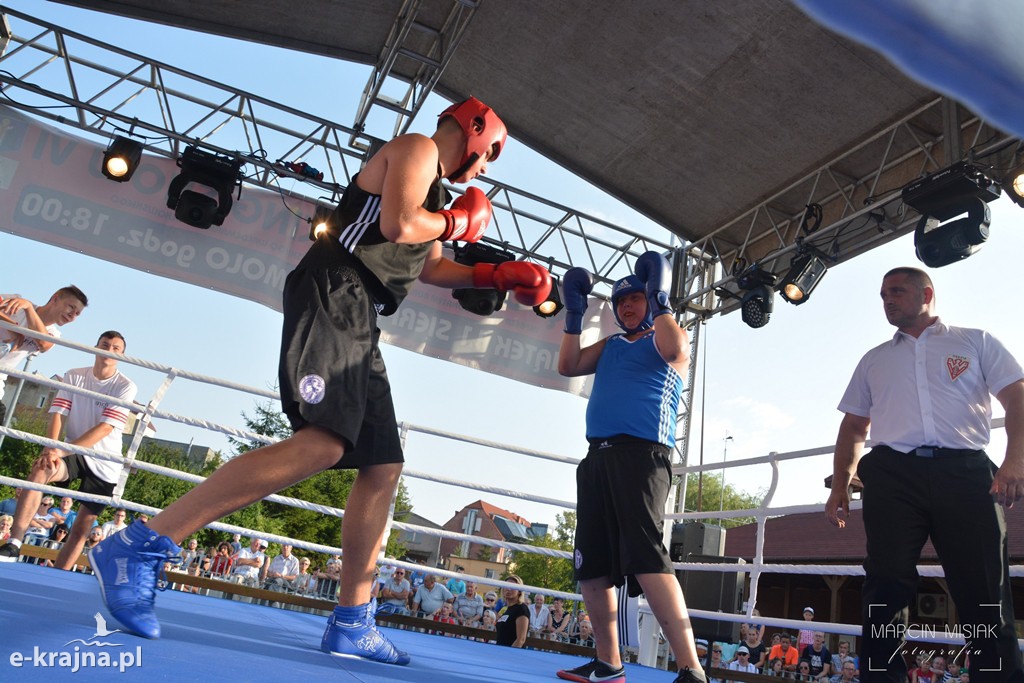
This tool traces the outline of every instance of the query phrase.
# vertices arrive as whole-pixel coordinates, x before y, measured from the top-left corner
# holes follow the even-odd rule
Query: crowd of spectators
[[[740,639],[735,643],[698,638],[696,642],[698,654],[703,666],[717,669],[755,673],[792,680],[813,683],[860,683],[860,659],[853,650],[850,640],[840,639],[835,644],[835,651],[829,650],[825,633],[809,624],[795,635],[781,632],[775,633],[765,641],[765,625],[756,623],[742,623],[739,629]],[[966,665],[959,661],[949,661],[943,654],[930,653],[918,654],[910,666],[909,683],[970,683]],[[804,621],[814,621],[814,610],[808,606],[803,612]],[[708,675],[708,683],[724,683],[730,679]]]

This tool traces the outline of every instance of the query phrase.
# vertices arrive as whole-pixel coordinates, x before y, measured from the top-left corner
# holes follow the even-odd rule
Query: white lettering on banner
[[[306,224],[282,205],[279,194],[247,186],[222,225],[199,231],[176,220],[166,205],[167,184],[179,173],[174,160],[145,155],[130,182],[113,183],[100,172],[104,147],[53,128],[0,104],[0,228],[20,236],[247,299],[280,311],[285,278],[309,247]],[[461,309],[448,291],[418,284],[394,316],[379,319],[383,342],[539,386],[589,395],[589,378],[564,378],[557,374],[557,356],[563,328],[560,318],[545,320],[510,301],[496,314],[484,320]],[[313,204],[292,196],[288,205],[300,216],[313,214]]]

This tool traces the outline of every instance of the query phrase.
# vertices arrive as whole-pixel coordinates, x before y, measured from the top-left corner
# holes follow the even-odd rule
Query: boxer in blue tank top
[[[591,447],[577,469],[577,523],[574,558],[575,570],[594,630],[597,657],[582,666],[556,672],[560,678],[581,683],[621,683],[626,680],[618,647],[617,614],[615,588],[625,586],[631,596],[644,592],[674,652],[680,670],[675,683],[704,683],[706,679],[699,662],[685,602],[663,541],[663,516],[671,482],[671,450],[675,443],[676,420],[685,371],[689,363],[689,344],[686,332],[676,323],[667,299],[672,272],[664,256],[649,251],[636,260],[635,273],[614,283],[611,300],[616,319],[624,333],[609,336],[583,349],[580,340],[588,296],[592,289],[592,276],[580,267],[568,270],[563,279],[566,324],[559,359],[559,372],[567,377],[596,374],[586,416],[586,434]]]

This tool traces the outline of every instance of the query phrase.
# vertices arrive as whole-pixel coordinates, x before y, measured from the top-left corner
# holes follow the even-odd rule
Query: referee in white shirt
[[[838,408],[844,413],[836,445],[832,491],[825,510],[830,521],[842,529],[849,510],[849,484],[855,472],[863,483],[863,516],[867,545],[862,596],[863,636],[860,671],[862,681],[905,681],[907,673],[896,624],[906,625],[919,580],[916,568],[922,547],[930,537],[940,559],[968,642],[972,681],[1024,681],[1015,630],[1003,509],[1024,498],[1024,371],[998,340],[980,330],[946,326],[934,313],[935,291],[928,274],[915,268],[897,268],[884,275],[881,292],[886,317],[898,330],[892,339],[869,351],[861,360]],[[983,450],[989,442],[991,411],[990,394],[1006,409],[1007,454],[998,470]],[[870,428],[874,448],[860,458]],[[943,494],[954,488],[956,505]]]

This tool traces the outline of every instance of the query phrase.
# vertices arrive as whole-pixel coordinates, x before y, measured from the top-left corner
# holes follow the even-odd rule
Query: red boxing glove
[[[456,240],[467,242],[476,242],[480,240],[486,230],[492,214],[492,207],[491,203],[483,191],[473,185],[453,202],[450,209],[442,209],[438,213],[445,217],[446,223],[445,229],[437,239],[441,241]]]
[[[513,291],[516,301],[527,306],[536,306],[546,300],[551,290],[551,278],[548,270],[536,264],[522,261],[510,261],[497,264],[481,263],[474,265],[473,278],[474,288],[492,288],[501,291]]]

